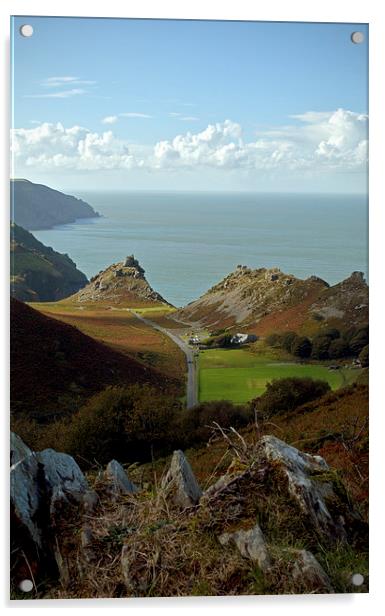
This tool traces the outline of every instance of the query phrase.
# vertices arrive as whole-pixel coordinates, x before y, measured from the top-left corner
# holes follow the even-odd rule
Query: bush
[[[369,366],[369,345],[366,345],[362,350],[359,355],[359,359],[363,368],[365,368]]]
[[[281,379],[277,379],[267,384],[266,390],[260,397],[253,400],[251,404],[252,408],[262,414],[263,417],[269,417],[273,415],[293,410],[301,405],[316,399],[330,391],[330,386],[326,381],[318,380],[314,380],[310,378],[291,377]]]
[[[341,334],[339,330],[335,328],[330,328],[323,330],[320,335],[328,337],[332,340],[335,340],[340,338]]]
[[[249,405],[245,406],[235,405],[228,401],[213,401],[202,403],[195,407],[181,412],[179,416],[178,425],[181,441],[183,447],[190,447],[202,442],[207,442],[212,434],[212,429],[216,421],[222,428],[228,428],[233,427],[237,429],[247,425],[253,420],[253,411]]]
[[[277,333],[273,333],[266,337],[266,342],[269,346],[274,347],[279,347],[283,346],[283,335]]]
[[[329,354],[329,358],[333,359],[337,359],[349,356],[350,350],[349,346],[346,341],[341,338],[339,338],[331,341],[328,352]]]
[[[291,351],[292,345],[294,341],[298,337],[296,333],[292,331],[290,331],[282,335],[282,343],[281,341],[282,346],[286,351],[290,353]]]
[[[176,435],[175,431],[176,417],[181,411],[180,405],[171,398],[148,386],[133,385],[128,387],[110,387],[92,397],[67,424],[62,424],[62,449],[75,457],[83,465],[96,462],[104,464],[115,458],[122,462],[149,461],[154,451],[159,455],[162,451],[170,452],[175,443]]]
[[[329,336],[319,335],[314,338],[312,342],[312,348],[311,357],[315,359],[319,359],[321,360],[329,358],[329,348],[332,340]]]
[[[369,345],[369,328],[366,326],[357,330],[349,340],[349,345],[351,350],[353,354],[358,356],[365,346]]]
[[[290,351],[294,355],[301,358],[307,358],[311,355],[312,349],[312,345],[310,341],[307,337],[295,336],[292,343]]]

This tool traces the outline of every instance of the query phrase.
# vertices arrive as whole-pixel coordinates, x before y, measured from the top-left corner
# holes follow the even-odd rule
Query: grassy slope
[[[325,380],[329,383],[332,389],[336,389],[352,382],[358,375],[360,371],[351,369],[342,369],[338,371],[329,371],[327,366],[318,364],[301,364],[290,361],[275,361],[262,355],[255,355],[247,350],[239,349],[232,350],[214,349],[201,352],[199,362],[200,385],[199,396],[201,401],[227,399],[237,403],[243,403],[263,393],[267,382],[275,379],[293,376],[302,376]]]
[[[159,387],[176,389],[177,383],[174,378],[169,378],[128,356],[118,352],[86,335],[70,325],[48,317],[16,300],[11,300],[11,409],[15,414],[25,413],[38,419],[58,416],[74,409],[87,397],[111,384],[150,383]]]
[[[106,344],[116,350],[159,370],[166,375],[178,379],[182,384],[184,380],[185,366],[185,357],[181,350],[166,336],[139,320],[135,316],[125,309],[110,309],[99,304],[76,307],[71,303],[61,302],[55,303],[36,303],[32,306],[47,315],[74,326],[87,335]],[[162,309],[166,315],[171,309],[167,307],[163,309],[158,307],[136,310],[146,315],[150,309],[149,317],[153,318],[153,313],[162,314]]]

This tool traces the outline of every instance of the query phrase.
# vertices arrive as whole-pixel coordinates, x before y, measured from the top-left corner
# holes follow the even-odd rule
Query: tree
[[[303,404],[309,402],[318,398],[330,391],[330,386],[326,381],[318,380],[314,380],[310,378],[292,377],[277,379],[267,384],[266,390],[260,397],[253,400],[251,404],[253,408],[261,412],[262,416],[266,418],[273,415],[293,410]]]
[[[296,333],[292,331],[289,331],[282,335],[282,346],[288,353],[292,352],[291,349],[293,342],[297,337]]]
[[[359,328],[355,334],[350,338],[349,345],[351,350],[354,355],[359,355],[363,348],[369,344],[369,329],[366,325],[365,327]]]
[[[359,355],[359,359],[363,368],[365,368],[369,366],[369,345],[366,345],[361,351]]]
[[[337,359],[342,358],[348,356],[350,351],[349,346],[347,342],[341,338],[337,338],[339,339],[332,340],[330,344],[328,352],[329,354],[329,358],[333,359]]]
[[[302,358],[307,358],[310,356],[312,349],[312,344],[307,337],[295,336],[292,343],[291,348],[291,353],[296,356]]]
[[[336,328],[329,328],[324,330],[323,330],[320,335],[328,337],[332,340],[336,340],[336,339],[340,338],[341,334],[339,330]]]
[[[314,338],[312,342],[312,351],[311,356],[315,359],[320,359],[320,360],[329,358],[329,348],[332,340],[329,336],[319,335]]]

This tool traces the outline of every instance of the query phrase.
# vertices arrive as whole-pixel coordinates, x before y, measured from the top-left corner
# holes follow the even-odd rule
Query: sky
[[[332,24],[26,17],[14,17],[12,29],[12,80],[13,84],[12,155],[12,177],[22,177],[60,189],[137,190],[208,190],[365,193],[367,189],[367,164],[368,94],[367,89],[368,27],[364,24]],[[31,38],[20,36],[19,27],[27,23],[34,27]],[[363,44],[353,44],[350,37],[353,31],[364,32]]]

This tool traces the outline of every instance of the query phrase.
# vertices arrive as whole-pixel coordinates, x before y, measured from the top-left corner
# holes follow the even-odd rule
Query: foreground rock
[[[202,491],[194,475],[190,465],[187,460],[182,451],[179,450],[174,452],[169,470],[162,481],[162,487],[168,491],[168,498],[173,504],[181,508],[185,508],[197,505],[202,494]]]
[[[130,494],[135,494],[139,489],[131,482],[123,468],[116,460],[111,460],[107,466],[105,473],[104,473],[107,491],[111,494],[112,497],[117,498],[121,495]]]
[[[92,511],[97,501],[97,496],[89,487],[88,483],[78,465],[71,456],[48,449],[41,452],[32,452],[19,460],[10,468],[10,484],[11,512],[15,553],[20,550],[29,555],[33,563],[38,553],[49,567],[55,561],[61,580],[65,583],[69,583],[70,575],[65,553],[66,548],[62,531],[72,519],[79,520],[85,511]],[[13,443],[17,443],[19,454],[28,452],[27,446],[18,438],[14,436]]]
[[[263,534],[258,524],[255,524],[254,527],[248,530],[242,530],[242,529],[232,533],[224,533],[219,536],[219,542],[224,546],[234,544],[245,558],[249,558],[252,562],[256,563],[263,572],[266,572],[271,566],[271,561]]]
[[[299,592],[335,593],[329,578],[324,570],[312,553],[306,550],[294,550],[290,550],[290,555],[293,560],[289,570],[291,576],[297,591]]]
[[[283,482],[282,488],[287,490],[288,498],[294,500],[313,528],[321,535],[333,541],[346,540],[346,535],[342,513],[349,505],[347,496],[345,500],[341,494],[336,493],[335,479],[324,459],[319,456],[314,456],[304,453],[273,436],[265,436],[259,442],[256,449],[256,457],[258,464],[269,468],[269,472],[277,482]],[[333,516],[329,508],[329,502],[335,510]]]
[[[31,455],[32,451],[22,440],[16,433],[12,432],[10,434],[10,462],[11,466],[28,456]]]

